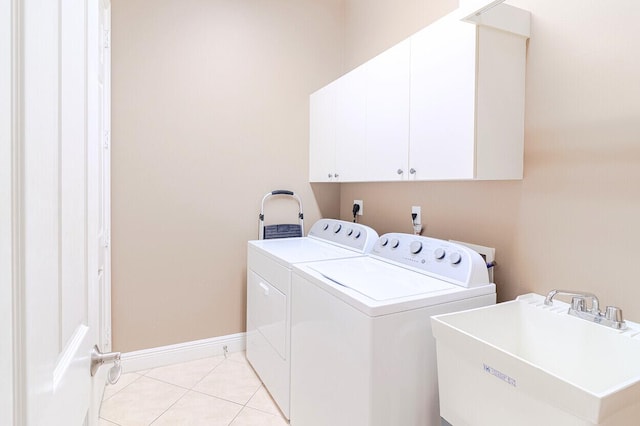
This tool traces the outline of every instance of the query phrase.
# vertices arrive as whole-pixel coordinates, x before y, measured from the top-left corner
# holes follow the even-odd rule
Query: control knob
[[[397,248],[399,245],[399,240],[397,238],[393,238],[391,241],[391,248]]]
[[[452,265],[456,265],[460,263],[462,259],[462,258],[461,254],[457,252],[453,252],[450,256],[450,261]]]
[[[434,255],[435,259],[440,260],[444,259],[444,258],[446,254],[445,250],[441,248],[437,248],[434,252]]]
[[[356,239],[360,238],[361,235],[361,231],[357,230],[355,233],[354,238]]]
[[[410,245],[410,252],[413,254],[418,254],[422,249],[422,243],[419,241],[413,241]]]
[[[346,232],[347,236],[351,236],[353,233],[354,232],[352,228],[348,228]]]
[[[340,224],[336,224],[333,229],[333,232],[337,234],[338,233],[339,233],[342,228],[342,225]]]
[[[325,231],[329,228],[329,224],[325,223],[322,229],[324,231]]]
[[[388,238],[386,237],[381,237],[379,241],[381,246],[383,247],[387,246],[388,242]]]

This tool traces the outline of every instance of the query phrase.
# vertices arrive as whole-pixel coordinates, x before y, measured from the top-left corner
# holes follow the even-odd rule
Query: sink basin
[[[553,306],[545,306],[543,295],[527,294],[512,301],[472,310],[432,317],[432,329],[436,339],[441,415],[454,426],[465,425],[636,425],[640,424],[640,325],[627,320],[628,328],[623,332],[568,315],[568,304],[555,300]]]

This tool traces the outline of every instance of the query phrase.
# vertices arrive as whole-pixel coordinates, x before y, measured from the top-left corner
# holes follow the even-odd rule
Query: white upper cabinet
[[[522,179],[523,172],[525,63],[530,13],[512,6],[498,4],[477,13],[460,8],[318,91],[311,96],[310,181],[394,181],[399,180]]]
[[[394,180],[402,177],[398,170],[404,172],[407,165],[407,153],[409,141],[409,82],[410,44],[408,39],[386,51],[314,93],[310,96],[310,182],[347,182],[377,180]]]
[[[335,124],[337,96],[337,91],[338,83],[335,81],[317,91],[310,96],[310,132],[309,155],[309,177],[311,182],[330,182],[337,181],[336,174],[335,156],[336,148],[336,128]]]
[[[367,86],[366,117],[366,181],[386,181],[406,179],[409,141],[410,59],[410,40],[406,40],[382,53],[367,63],[365,67]]]
[[[337,95],[336,116],[334,121],[336,128],[336,172],[340,181],[349,182],[365,180],[366,172],[366,82],[365,74],[366,67],[359,67],[337,80]]]
[[[311,182],[335,182],[362,181],[366,180],[365,141],[366,88],[365,67],[359,67],[312,94],[310,98],[310,156],[309,169]]]
[[[410,178],[418,180],[493,179],[521,179],[523,172],[524,104],[526,37],[487,26],[478,26],[455,19],[443,18],[412,37],[410,132],[409,167],[413,172]]]
[[[442,19],[411,37],[411,77],[410,138],[409,167],[412,171],[410,179],[422,180],[437,179],[474,179],[475,92],[476,80],[476,26],[465,22]]]

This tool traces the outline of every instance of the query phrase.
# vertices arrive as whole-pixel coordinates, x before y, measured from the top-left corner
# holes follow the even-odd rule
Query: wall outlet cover
[[[358,215],[363,215],[363,200],[354,200],[353,202],[354,206],[355,204],[359,205],[359,210],[357,214]]]

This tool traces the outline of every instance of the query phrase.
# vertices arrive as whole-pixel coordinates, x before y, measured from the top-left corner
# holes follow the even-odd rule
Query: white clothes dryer
[[[289,419],[290,397],[290,323],[291,301],[291,269],[293,264],[311,261],[358,257],[370,252],[379,235],[371,228],[361,224],[331,219],[321,219],[312,226],[307,237],[287,238],[249,241],[247,257],[247,332],[246,357],[285,416]]]
[[[291,426],[394,426],[401,425],[440,426],[435,343],[431,330],[430,316],[493,304],[496,300],[495,284],[489,282],[486,264],[479,254],[464,246],[445,241],[413,235],[392,233],[381,236],[369,256],[294,265],[292,284],[291,379]]]

